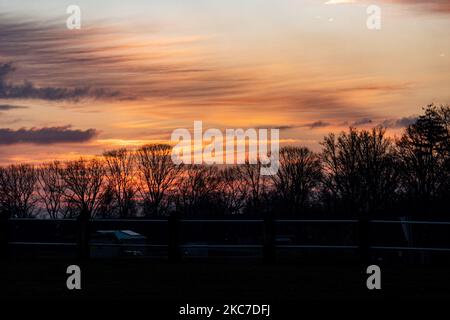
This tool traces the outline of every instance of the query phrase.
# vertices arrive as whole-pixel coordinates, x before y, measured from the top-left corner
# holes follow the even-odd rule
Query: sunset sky
[[[0,164],[43,161],[99,154],[105,150],[122,146],[134,147],[145,143],[169,141],[172,130],[179,128],[192,129],[194,120],[202,120],[205,128],[279,128],[283,144],[305,145],[317,151],[322,137],[329,132],[337,132],[353,126],[366,128],[381,124],[388,127],[392,135],[398,134],[429,103],[450,104],[450,0],[380,0],[374,1],[323,0],[205,0],[103,1],[21,1],[0,0]],[[71,3],[81,7],[82,26],[80,30],[68,30],[66,9]],[[368,30],[366,8],[372,3],[381,7],[381,31]]]

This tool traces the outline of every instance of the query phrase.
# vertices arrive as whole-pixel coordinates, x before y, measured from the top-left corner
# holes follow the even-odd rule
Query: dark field
[[[366,288],[366,275],[363,267],[339,265],[320,266],[287,264],[281,265],[265,265],[258,263],[210,263],[190,262],[175,264],[142,260],[90,261],[80,265],[82,270],[82,290],[69,291],[66,287],[66,269],[68,265],[78,263],[69,261],[30,261],[9,261],[2,264],[1,278],[3,295],[8,299],[56,300],[75,299],[83,299],[96,300],[107,299],[159,301],[184,303],[191,302],[203,303],[250,302],[267,303],[312,300],[371,300],[387,299],[391,300],[416,299],[450,299],[450,275],[448,267],[420,267],[416,266],[400,267],[382,267],[382,290],[370,291]]]

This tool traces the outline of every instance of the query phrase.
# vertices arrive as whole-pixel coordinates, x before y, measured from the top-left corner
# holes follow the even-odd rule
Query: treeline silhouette
[[[90,217],[106,218],[155,217],[177,212],[187,217],[240,215],[248,217],[272,213],[281,216],[315,216],[356,217],[364,215],[371,216],[418,216],[430,218],[446,217],[450,212],[450,107],[431,104],[426,107],[416,121],[405,129],[400,138],[395,139],[387,137],[385,129],[380,126],[367,131],[351,128],[346,132],[326,136],[321,143],[322,151],[316,154],[307,148],[288,146],[280,149],[280,167],[276,176],[261,176],[260,171],[261,164],[247,164],[235,166],[174,165],[171,159],[171,146],[163,144],[146,145],[134,151],[120,149],[106,152],[100,157],[62,162],[55,161],[38,166],[19,164],[0,168],[0,212],[3,216],[20,218],[40,216],[44,215],[53,219],[77,217],[81,212]]]

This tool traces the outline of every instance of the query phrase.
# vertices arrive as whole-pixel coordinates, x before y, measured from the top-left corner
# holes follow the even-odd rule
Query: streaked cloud
[[[162,38],[153,30],[145,34],[135,33],[114,24],[110,25],[99,23],[94,26],[84,26],[80,32],[73,33],[57,24],[35,20],[26,20],[8,15],[0,15],[0,38],[2,42],[0,49],[0,55],[4,60],[0,72],[0,97],[12,99],[22,98],[52,100],[68,100],[77,101],[84,98],[103,99],[171,98],[188,99],[192,101],[213,97],[240,94],[245,90],[245,85],[249,80],[243,76],[233,75],[206,61],[201,53],[196,53],[196,45],[204,41],[206,37],[194,36]],[[15,69],[15,77],[6,83],[6,77],[10,77]]]
[[[80,130],[75,130],[68,126],[63,126],[59,127],[55,127],[33,128],[29,129],[23,128],[16,130],[8,128],[0,128],[0,145],[8,145],[24,143],[38,144],[43,145],[63,143],[77,143],[89,141],[96,136],[98,132],[94,129]]]
[[[25,109],[29,107],[25,106],[15,105],[5,104],[0,104],[0,111],[4,111],[16,109]]]
[[[402,5],[388,6],[388,0],[380,0],[379,5],[392,8],[384,12],[387,23],[381,34],[366,30],[364,5],[373,3],[363,0],[339,7],[338,1],[302,1],[280,0],[267,2],[251,1],[242,6],[237,2],[202,2],[198,7],[188,2],[176,2],[176,9],[156,2],[151,5],[143,2],[107,4],[110,12],[93,11],[98,7],[90,2],[81,3],[86,16],[81,30],[73,31],[65,29],[65,17],[53,16],[62,13],[43,2],[33,7],[10,1],[0,17],[0,106],[2,132],[13,141],[28,140],[27,144],[17,142],[0,146],[0,163],[23,161],[36,162],[97,154],[118,146],[136,146],[153,141],[167,141],[175,128],[191,128],[193,120],[202,120],[207,128],[280,128],[283,142],[307,145],[317,151],[323,134],[354,124],[371,126],[384,123],[395,131],[409,121],[402,116],[417,113],[421,106],[432,101],[447,103],[448,63],[448,44],[444,41],[447,23],[437,14],[422,16],[423,12],[439,12],[435,1],[391,1]],[[74,143],[55,142],[54,133],[63,136],[74,130]],[[333,25],[316,19],[315,15],[335,18]],[[51,139],[38,139],[39,131],[50,133]],[[66,123],[72,124],[73,128],[55,129]],[[23,110],[16,106],[29,106]],[[128,11],[133,7],[133,17]]]
[[[320,128],[330,126],[331,124],[327,122],[321,121],[316,121],[304,125],[304,126],[309,128],[312,129]]]
[[[79,101],[80,99],[87,98],[99,99],[122,98],[120,92],[116,91],[111,91],[107,89],[95,89],[88,87],[67,88],[57,87],[36,87],[31,81],[25,81],[21,84],[14,84],[7,82],[7,76],[15,70],[11,63],[5,63],[0,65],[0,98],[5,99],[39,99],[52,101],[57,100],[57,101],[64,100]]]
[[[416,121],[418,117],[416,116],[410,116],[408,117],[404,117],[396,119],[389,119],[385,120],[381,123],[382,125],[383,126],[389,128],[402,128],[407,127],[412,124]]]
[[[353,123],[354,126],[359,126],[363,125],[372,124],[373,122],[373,120],[369,118],[361,118],[363,119],[359,119],[354,122]]]

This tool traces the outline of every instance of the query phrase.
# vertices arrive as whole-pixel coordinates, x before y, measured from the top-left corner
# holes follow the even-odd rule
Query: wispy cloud
[[[417,120],[417,116],[411,116],[407,117],[404,117],[396,119],[389,119],[385,120],[381,123],[382,125],[383,126],[389,128],[403,128],[408,126],[412,124]]]
[[[84,98],[102,99],[111,98],[123,98],[119,91],[112,91],[105,89],[95,89],[88,87],[67,88],[57,87],[36,87],[31,81],[25,81],[21,84],[13,84],[7,81],[7,76],[15,70],[11,63],[6,63],[4,64],[0,64],[0,98],[5,99],[39,99],[52,101],[57,100],[65,100],[78,101]],[[21,108],[15,106],[7,105],[8,109],[17,108]]]
[[[15,105],[5,104],[0,104],[0,111],[4,111],[16,109],[25,109],[29,107],[25,106]]]
[[[330,126],[331,124],[327,122],[321,121],[316,121],[304,125],[304,126],[309,128],[312,129],[320,128]]]
[[[94,27],[86,26],[79,32],[74,33],[53,23],[23,19],[6,15],[0,15],[0,38],[2,42],[0,49],[0,56],[7,61],[13,61],[17,69],[12,77],[13,64],[4,62],[0,75],[0,96],[11,99],[17,98],[76,101],[85,98],[103,99],[158,98],[170,97],[180,99],[200,100],[212,97],[222,97],[243,93],[248,79],[227,73],[211,63],[207,63],[201,53],[196,53],[196,44],[205,40],[201,37],[188,36],[179,38],[163,38],[156,34],[154,30],[144,34],[124,30],[114,25],[99,23]],[[4,81],[7,76],[12,78],[10,82]]]
[[[354,122],[353,123],[354,126],[358,126],[365,125],[373,123],[373,120],[369,118],[361,118],[363,119],[359,119]]]
[[[39,144],[43,145],[62,143],[79,143],[88,141],[95,137],[98,133],[96,129],[79,130],[75,130],[68,126],[63,126],[59,127],[55,127],[33,128],[29,129],[23,128],[16,130],[8,128],[0,128],[0,145],[8,145],[24,143]]]
[[[404,121],[398,116],[415,113],[416,102],[445,95],[433,81],[440,78],[439,83],[445,83],[446,76],[435,72],[445,70],[445,59],[429,60],[424,48],[440,47],[438,52],[446,52],[438,43],[441,36],[424,40],[424,33],[416,38],[411,51],[401,28],[393,28],[382,41],[368,39],[364,25],[347,31],[319,27],[314,19],[303,19],[301,29],[294,23],[288,28],[285,20],[279,26],[276,18],[270,32],[260,27],[260,17],[248,28],[241,29],[232,16],[220,15],[220,24],[213,14],[205,21],[193,21],[198,15],[184,16],[176,23],[164,15],[158,22],[158,26],[145,22],[145,28],[138,27],[138,20],[112,19],[93,24],[83,23],[82,30],[72,31],[66,29],[63,19],[56,20],[49,14],[44,21],[41,15],[32,20],[12,14],[0,14],[0,90],[1,134],[9,139],[0,150],[0,161],[8,162],[21,161],[26,158],[37,160],[70,157],[81,154],[95,154],[114,145],[138,144],[144,141],[168,140],[173,129],[192,125],[193,120],[202,119],[207,126],[219,128],[260,127],[282,129],[284,138],[315,145],[325,131],[337,131],[345,120],[347,125],[375,125],[384,122],[391,127],[401,126]],[[326,2],[343,2],[322,0],[314,3],[318,10],[333,11],[333,6],[321,6]],[[67,127],[54,127],[69,122],[76,128],[97,128],[86,130],[77,130]],[[22,105],[29,106],[28,110],[8,111]],[[101,139],[93,138],[101,129]],[[65,145],[65,141],[81,143]],[[310,1],[304,1],[307,9]]]

